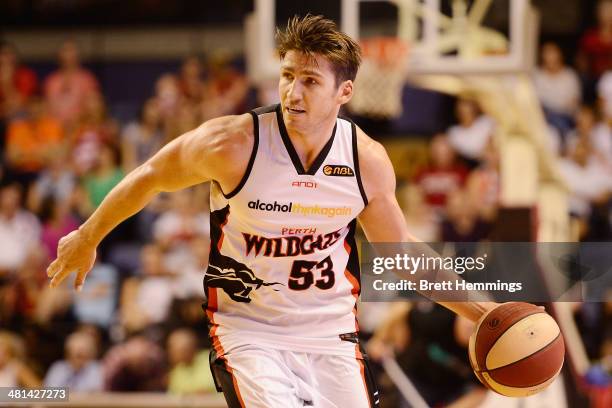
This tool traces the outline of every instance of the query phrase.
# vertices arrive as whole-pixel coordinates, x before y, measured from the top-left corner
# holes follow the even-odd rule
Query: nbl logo
[[[353,169],[348,166],[344,165],[325,165],[323,168],[323,174],[327,176],[353,177],[354,175]]]

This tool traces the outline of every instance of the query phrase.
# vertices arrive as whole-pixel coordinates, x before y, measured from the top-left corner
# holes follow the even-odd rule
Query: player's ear
[[[339,85],[338,94],[339,103],[342,104],[349,102],[352,97],[353,93],[353,81],[349,80],[345,80],[347,81],[344,81]]]

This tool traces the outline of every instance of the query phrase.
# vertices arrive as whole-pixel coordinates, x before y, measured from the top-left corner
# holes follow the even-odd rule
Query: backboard
[[[531,69],[535,61],[538,17],[529,0],[338,0],[340,4],[339,24],[342,30],[354,38],[361,39],[369,35],[377,35],[370,26],[370,16],[362,11],[371,3],[388,3],[397,9],[397,19],[389,23],[395,25],[394,35],[411,43],[408,56],[407,75],[430,74],[481,75],[525,72]],[[275,52],[276,0],[255,0],[255,11],[246,19],[246,50],[249,77],[256,83],[278,77],[279,61]],[[296,9],[296,14],[304,14],[310,10]]]

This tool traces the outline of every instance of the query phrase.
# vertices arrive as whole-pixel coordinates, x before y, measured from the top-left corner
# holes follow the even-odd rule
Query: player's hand
[[[51,278],[50,287],[56,287],[67,277],[72,273],[76,271],[76,277],[74,283],[74,288],[79,292],[81,289],[87,274],[94,264],[96,256],[96,246],[84,237],[81,231],[76,230],[61,238],[58,245],[58,252],[57,259],[51,263],[47,269],[47,276]]]

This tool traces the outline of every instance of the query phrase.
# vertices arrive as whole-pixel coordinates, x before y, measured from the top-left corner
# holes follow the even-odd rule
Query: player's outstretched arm
[[[69,275],[73,272],[77,274],[74,285],[77,290],[81,287],[89,270],[94,266],[96,248],[105,236],[120,223],[145,207],[158,192],[174,191],[211,180],[218,181],[226,191],[231,191],[239,182],[246,169],[252,149],[246,147],[253,144],[253,123],[250,115],[245,115],[221,117],[210,121],[170,142],[146,162],[132,171],[116,186],[109,193],[100,205],[85,223],[59,241],[57,258],[47,269],[51,287],[57,286]]]
[[[393,166],[383,146],[370,138],[358,128],[358,146],[360,170],[364,188],[369,203],[359,216],[359,221],[370,243],[387,243],[422,242],[408,232],[404,216],[395,196],[396,181]],[[487,302],[437,302],[454,312],[473,321],[477,321],[485,312],[495,307],[497,303]],[[424,250],[434,252],[427,245],[423,244]],[[423,294],[427,296],[435,293]],[[458,278],[455,273],[453,278]],[[411,275],[410,280],[415,278]]]

